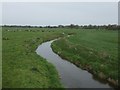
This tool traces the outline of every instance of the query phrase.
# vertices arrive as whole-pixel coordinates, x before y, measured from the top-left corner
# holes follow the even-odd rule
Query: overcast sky
[[[32,2],[31,3],[29,2],[18,3],[13,2],[9,3],[5,2],[7,3],[3,3],[2,12],[2,23],[5,24],[25,25],[56,25],[63,24],[61,25],[72,24],[76,24],[80,25],[89,24],[101,25],[106,24],[117,24],[118,22],[118,3],[116,2],[79,2],[74,3],[72,2],[57,2],[59,3],[51,2],[52,3]]]

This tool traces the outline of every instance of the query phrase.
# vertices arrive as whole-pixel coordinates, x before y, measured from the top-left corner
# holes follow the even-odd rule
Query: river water
[[[47,42],[46,42],[42,44],[39,46],[38,47],[36,51],[36,53],[46,59],[47,59],[47,61],[53,64],[56,68],[59,74],[61,79],[60,78],[61,82],[65,88],[110,88],[108,89],[112,90],[111,85],[110,87],[108,83],[104,83],[97,81],[99,80],[94,79],[92,74],[85,70],[83,70],[79,68],[73,64],[69,62],[68,61],[63,59],[58,55],[52,51],[51,44],[51,43],[56,40],[52,40]]]

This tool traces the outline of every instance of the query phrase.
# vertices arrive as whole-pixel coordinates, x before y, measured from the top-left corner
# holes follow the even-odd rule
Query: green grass
[[[87,70],[99,77],[103,79],[110,80],[108,81],[115,84],[118,79],[118,32],[116,31],[100,30],[90,30],[63,28],[30,28],[20,27],[22,28],[14,27],[3,27],[2,38],[3,45],[2,48],[2,65],[3,63],[2,72],[3,75],[2,80],[2,84],[3,88],[58,88],[63,87],[60,82],[59,78],[58,73],[55,68],[52,64],[47,62],[46,60],[39,56],[35,53],[36,48],[42,43],[46,41],[65,36],[69,34],[75,34],[69,37],[65,37],[59,40],[52,43],[52,47],[54,51],[60,55],[62,57],[73,63],[79,67]],[[65,33],[63,36],[63,32]]]
[[[50,40],[54,39],[58,37],[62,36],[62,29],[61,31],[53,29],[49,29],[31,28],[17,28],[13,27],[9,28],[7,27],[3,27],[2,35],[3,33],[2,40],[3,44],[2,49],[2,75],[3,73],[2,82],[2,87],[5,88],[61,88],[63,87],[60,82],[59,78],[58,73],[55,68],[51,63],[49,63],[44,59],[36,54],[35,51],[38,46],[39,45],[44,42]],[[28,30],[33,30],[31,31],[26,31]]]
[[[0,90],[2,87],[2,27],[0,27]]]
[[[99,30],[98,30],[75,30],[73,31],[77,33],[69,37],[65,38],[63,38],[52,43],[52,47],[54,51],[55,52],[61,56],[63,58],[64,58],[73,63],[79,67],[85,69],[94,74],[98,77],[102,79],[107,80],[111,83],[115,85],[117,84],[118,76],[118,31]]]

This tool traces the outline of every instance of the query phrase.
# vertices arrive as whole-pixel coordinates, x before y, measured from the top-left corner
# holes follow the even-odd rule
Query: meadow
[[[37,28],[15,27],[3,27],[2,30],[2,61],[2,73],[3,75],[2,80],[2,84],[3,88],[55,88],[59,88],[63,87],[60,82],[60,79],[55,67],[50,63],[49,63],[43,58],[38,55],[37,55],[35,51],[38,46],[44,42],[61,37],[63,37],[62,38],[52,43],[52,48],[54,52],[55,52],[63,58],[73,63],[79,67],[88,71],[92,73],[96,76],[109,82],[116,85],[118,81],[118,31],[106,30],[85,29],[63,28]],[[68,34],[72,36],[69,37],[64,37],[68,35]]]
[[[9,27],[3,27],[2,30],[2,40],[3,44],[2,49],[2,77],[2,87],[5,88],[58,88],[62,87],[61,83],[60,82],[58,73],[55,68],[52,64],[47,62],[46,60],[41,57],[37,55],[35,51],[38,46],[39,45],[44,42],[50,40],[63,36],[61,31],[56,30],[52,29],[53,30],[49,29],[48,30],[43,28],[42,29],[38,28],[25,28],[19,27],[21,28]]]
[[[75,34],[70,36],[71,37],[63,38],[52,43],[52,47],[53,51],[60,55],[63,58],[73,63],[77,66],[90,72],[97,78],[108,82],[112,85],[118,85],[118,31],[106,30],[98,30],[90,29],[86,30],[82,29],[83,30],[76,30],[78,29],[74,30]]]

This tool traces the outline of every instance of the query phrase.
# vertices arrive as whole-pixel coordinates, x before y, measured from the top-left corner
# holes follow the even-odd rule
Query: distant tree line
[[[25,25],[27,26],[22,26],[18,25],[20,26],[16,25],[4,25],[1,27],[17,27],[30,28],[70,28],[81,29],[79,28],[84,29],[100,29],[113,30],[120,30],[120,25],[115,25],[117,24],[111,25],[112,24],[106,25],[83,25],[79,26],[81,25],[69,24],[71,25],[64,25],[52,26],[48,25],[50,26],[33,26]]]

